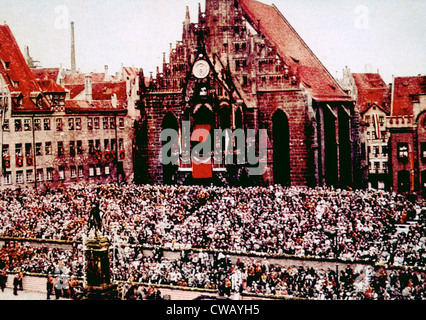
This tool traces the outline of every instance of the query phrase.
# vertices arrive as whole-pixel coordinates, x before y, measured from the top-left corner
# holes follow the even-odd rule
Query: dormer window
[[[5,68],[6,70],[10,70],[10,62],[4,62]]]

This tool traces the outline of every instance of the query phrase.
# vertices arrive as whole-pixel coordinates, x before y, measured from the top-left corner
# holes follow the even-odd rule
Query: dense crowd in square
[[[330,188],[283,187],[279,186],[261,187],[180,186],[122,185],[84,185],[38,193],[28,190],[6,190],[0,192],[0,236],[74,241],[79,244],[85,239],[90,208],[97,203],[101,211],[104,235],[111,239],[115,249],[112,270],[113,280],[184,286],[217,290],[226,296],[235,291],[324,299],[347,299],[351,298],[392,299],[403,297],[423,299],[425,286],[425,274],[421,271],[412,272],[380,268],[376,265],[423,268],[426,260],[425,212],[421,201],[410,202],[403,196],[375,190],[342,190]],[[11,245],[3,247],[0,252],[1,268],[46,274],[57,274],[59,262],[69,276],[82,277],[84,262],[80,245],[70,250],[47,248],[32,248],[26,245]],[[234,254],[273,257],[285,255],[301,258],[330,259],[351,263],[356,261],[370,263],[371,267],[361,271],[350,268],[341,271],[306,268],[288,269],[278,265],[268,265],[262,260],[248,258],[234,264],[222,261],[228,252]],[[142,246],[193,253],[174,260],[159,256],[149,257],[142,253]],[[407,232],[397,232],[397,225],[415,220]],[[360,281],[364,276],[368,281]]]

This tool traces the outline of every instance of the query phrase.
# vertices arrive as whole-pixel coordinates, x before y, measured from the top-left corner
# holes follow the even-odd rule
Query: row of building
[[[182,37],[164,58],[156,73],[146,77],[141,69],[123,67],[117,74],[109,75],[107,65],[104,72],[87,74],[76,71],[74,59],[72,70],[35,68],[32,59],[23,56],[8,25],[0,26],[0,88],[2,168],[0,186],[45,188],[68,184],[95,182],[123,182],[171,184],[212,183],[234,185],[248,184],[327,185],[344,188],[378,188],[404,192],[417,192],[426,187],[426,123],[423,119],[425,107],[425,76],[395,78],[392,84],[386,84],[378,74],[369,73],[357,74],[345,68],[342,80],[334,78],[275,6],[252,0],[206,0],[205,11],[199,9],[197,22],[192,22],[188,8],[183,24]],[[225,161],[225,155],[203,154],[203,162],[192,154],[198,143],[212,137],[215,129],[228,130],[232,135],[224,135],[220,148],[231,145],[233,162]],[[254,161],[248,156],[250,143],[259,150],[260,140],[247,137],[250,130],[267,132],[265,158]],[[178,133],[170,155],[177,161],[165,162],[162,150],[166,143],[161,135],[165,128]],[[190,134],[200,128],[211,134],[193,139]],[[258,166],[262,160],[267,168],[260,172],[249,170]],[[239,141],[237,133],[244,132],[244,141]],[[189,134],[190,142],[184,139]]]
[[[356,108],[362,121],[360,135],[362,146],[362,164],[365,187],[380,189],[391,190],[402,193],[418,191],[422,192],[426,191],[426,91],[426,76],[421,75],[401,77],[393,77],[392,83],[386,84],[379,73],[351,73],[348,67],[343,72],[342,85],[354,99]]]

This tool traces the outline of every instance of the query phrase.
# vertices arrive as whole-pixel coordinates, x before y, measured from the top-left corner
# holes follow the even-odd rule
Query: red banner
[[[201,179],[212,178],[212,161],[211,157],[204,161],[202,159],[192,156],[192,174],[194,179]],[[197,125],[193,128],[195,133],[197,129],[205,129],[201,130],[191,137],[191,141],[196,142],[200,142],[198,143],[205,142],[208,138],[210,133],[211,127],[210,125]]]

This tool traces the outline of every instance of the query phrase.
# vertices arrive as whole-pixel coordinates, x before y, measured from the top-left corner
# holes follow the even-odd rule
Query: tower
[[[71,22],[71,72],[74,73],[76,72],[76,65],[75,48],[75,43],[74,26],[74,22]]]

